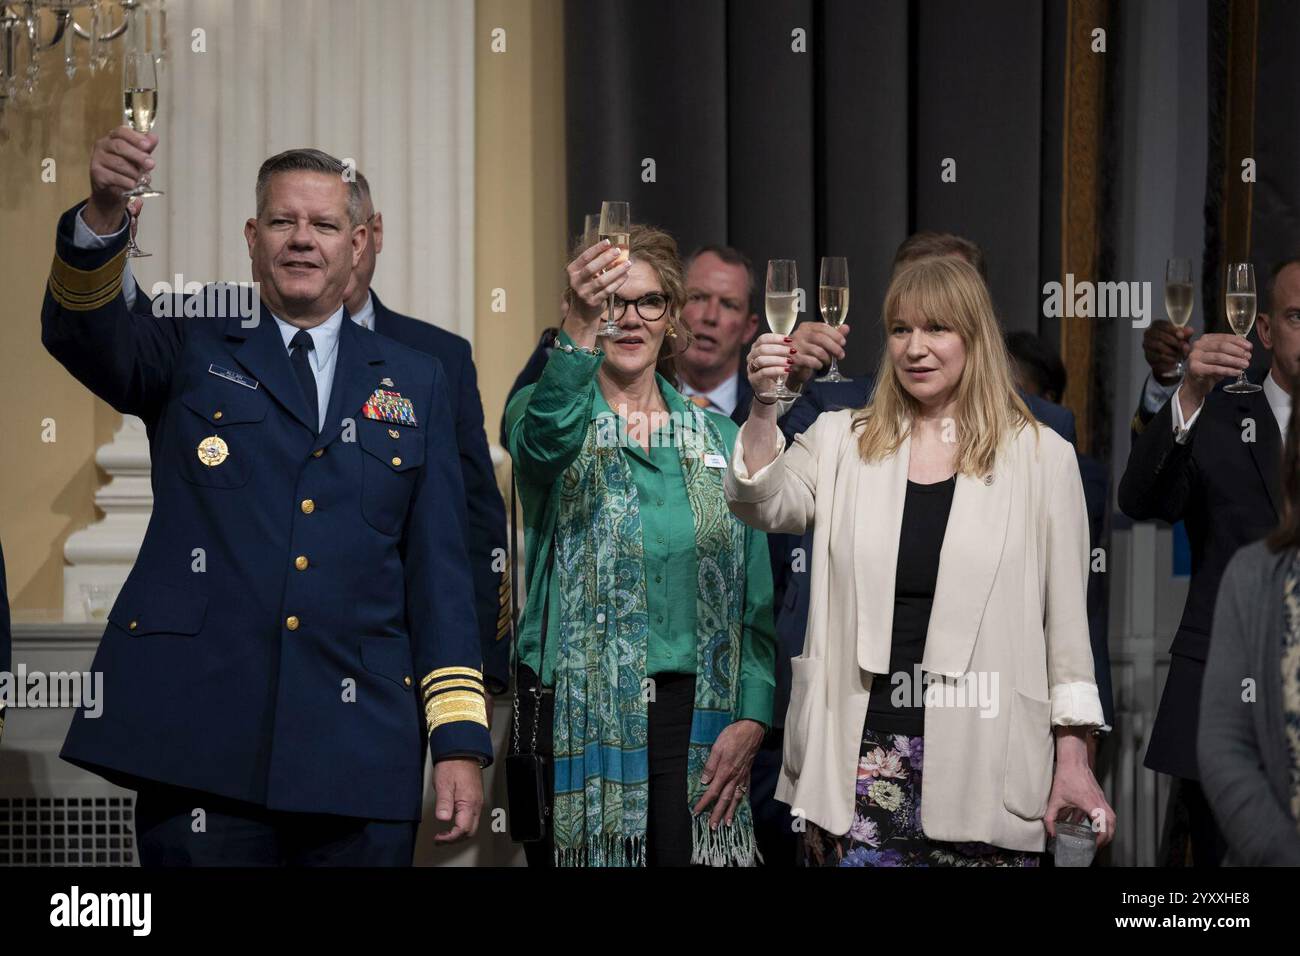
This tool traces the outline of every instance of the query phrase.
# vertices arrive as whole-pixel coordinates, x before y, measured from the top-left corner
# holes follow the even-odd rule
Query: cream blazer
[[[931,840],[978,841],[1020,851],[1041,851],[1046,843],[1043,822],[1055,761],[1053,725],[1102,725],[1103,716],[1094,675],[1086,612],[1089,541],[1085,504],[1075,453],[1069,444],[1046,427],[1022,429],[1000,453],[993,473],[978,479],[959,474],[943,543],[922,668],[940,680],[925,691],[922,829]],[[849,409],[823,414],[776,459],[751,477],[744,466],[744,439],[754,428],[776,426],[751,420],[739,434],[724,485],[731,510],[743,521],[766,532],[813,533],[809,614],[803,653],[792,661],[793,683],[777,797],[806,819],[835,834],[847,834],[852,820],[861,739],[873,675],[889,673],[896,564],[911,444],[906,440],[894,456],[869,465],[861,461]]]

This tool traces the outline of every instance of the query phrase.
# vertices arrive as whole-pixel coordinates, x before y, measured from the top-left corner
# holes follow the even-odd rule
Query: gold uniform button
[[[213,420],[220,420],[223,416],[223,411],[218,410],[213,413]]]
[[[134,620],[129,622],[128,629],[131,630],[136,630],[138,626],[138,621]]]
[[[324,448],[313,451],[312,456],[315,458],[320,458],[324,453]]]
[[[396,467],[400,466],[402,462],[402,458],[394,456],[391,460],[392,466]]]
[[[286,627],[291,631],[295,631],[299,628],[300,622],[298,616],[289,616],[285,622]]]
[[[405,686],[410,687],[412,684],[412,678],[409,676],[405,676],[403,679]]]
[[[396,429],[388,428],[388,433],[392,438],[396,439],[400,437],[400,432]]]
[[[301,511],[305,514],[309,514],[313,513],[315,506],[313,499],[304,499],[300,505]]]
[[[295,566],[297,570],[302,571],[307,569],[309,565],[308,557],[301,555],[295,559]]]

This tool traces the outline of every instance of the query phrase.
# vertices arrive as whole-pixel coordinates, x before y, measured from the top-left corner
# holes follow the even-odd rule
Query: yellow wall
[[[476,121],[475,356],[490,442],[495,442],[508,389],[532,351],[543,327],[557,324],[566,246],[565,212],[562,0],[478,0],[476,7]],[[506,52],[491,53],[490,40],[493,29],[505,29]],[[506,311],[492,312],[492,289],[506,291]]]
[[[88,158],[95,138],[121,121],[118,57],[105,73],[93,77],[84,69],[70,82],[63,73],[57,54],[47,54],[42,63],[51,98],[42,109],[8,108],[3,125],[7,139],[0,143],[0,323],[0,542],[4,547],[10,601],[16,617],[62,615],[62,547],[68,535],[96,519],[92,496],[105,479],[92,460],[97,447],[110,439],[122,418],[70,377],[45,351],[40,342],[40,309],[54,244],[54,230],[60,213],[88,195]],[[42,160],[54,159],[56,182],[42,182]],[[42,442],[42,419],[55,420],[55,442]]]

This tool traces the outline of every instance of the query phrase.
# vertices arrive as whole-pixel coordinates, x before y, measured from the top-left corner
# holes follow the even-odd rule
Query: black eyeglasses
[[[655,292],[646,294],[635,300],[627,300],[615,295],[613,299],[613,314],[616,319],[622,318],[629,304],[633,305],[639,317],[644,321],[656,321],[663,318],[667,310],[668,302],[667,296],[662,293]]]

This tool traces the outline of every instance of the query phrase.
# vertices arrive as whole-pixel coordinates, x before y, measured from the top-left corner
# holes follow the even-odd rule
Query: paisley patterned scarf
[[[637,490],[621,448],[626,440],[623,420],[608,414],[591,421],[581,453],[560,479],[555,542],[555,573],[558,577],[559,621],[555,665],[554,763],[555,787],[553,816],[556,864],[562,866],[644,866],[648,800],[647,700],[651,693],[645,669],[649,634],[642,531]],[[705,467],[704,456],[728,453],[718,430],[697,407],[682,402],[686,410],[675,430],[687,495],[694,519],[699,578],[696,591],[697,661],[696,686],[688,761],[688,791],[681,796],[692,807],[705,790],[699,780],[716,737],[734,718],[737,705],[745,581],[744,526],[728,512],[722,487],[722,469]],[[710,830],[707,811],[693,820],[693,863],[751,865],[756,855],[749,799],[743,798],[731,825]]]

